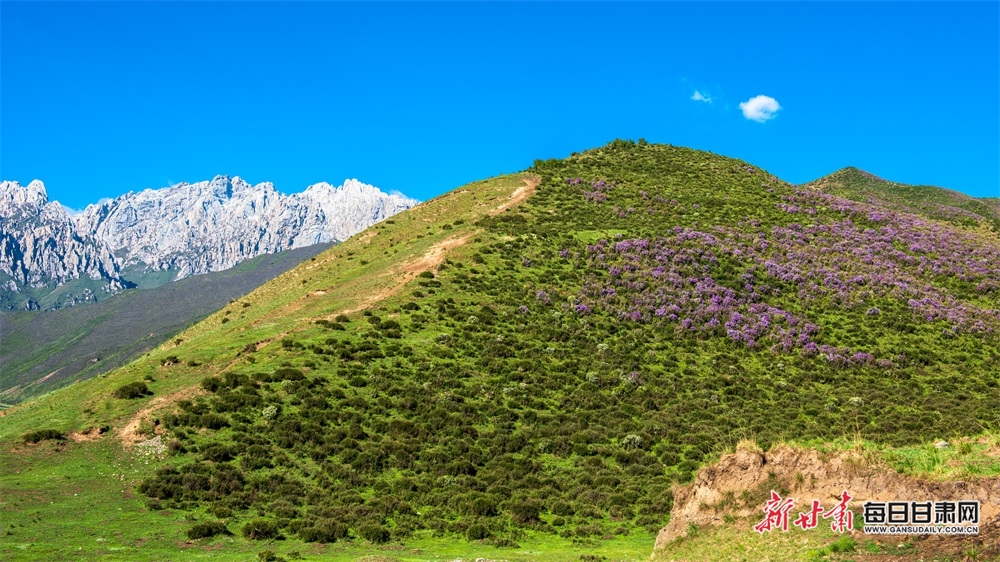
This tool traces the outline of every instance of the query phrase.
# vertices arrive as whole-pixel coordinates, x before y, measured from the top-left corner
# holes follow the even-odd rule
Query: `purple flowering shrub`
[[[586,246],[586,265],[593,272],[585,276],[575,309],[588,314],[595,305],[622,321],[671,325],[678,333],[726,337],[751,349],[764,345],[772,351],[787,352],[812,344],[807,352],[839,365],[891,365],[888,358],[875,359],[870,353],[823,344],[815,339],[821,328],[809,320],[811,311],[832,307],[850,311],[861,307],[869,317],[879,315],[878,302],[904,303],[915,320],[943,323],[945,331],[992,334],[1000,325],[997,297],[1000,292],[1000,251],[995,244],[984,244],[977,233],[812,190],[796,190],[780,196],[774,207],[787,215],[802,215],[815,222],[805,225],[795,222],[766,227],[757,219],[740,220],[735,227],[715,226],[706,231],[675,226],[668,235],[599,242]],[[667,199],[641,191],[640,198],[652,201]],[[720,279],[720,270],[728,270],[730,279]]]
[[[771,236],[718,228],[714,234],[676,227],[671,235],[652,239],[627,239],[612,243],[602,240],[586,247],[588,263],[594,272],[585,276],[579,300],[603,308],[619,320],[672,325],[679,332],[723,336],[752,348],[766,343],[770,349],[787,352],[815,342],[819,327],[802,316],[770,302],[794,298],[800,309],[824,304],[846,309],[864,307],[866,315],[879,315],[878,307],[868,305],[886,298],[906,302],[916,318],[929,322],[940,321],[953,331],[991,333],[997,329],[1000,312],[960,300],[934,282],[947,274],[970,284],[974,294],[996,297],[1000,273],[1000,253],[974,245],[962,233],[920,228],[919,221],[903,216],[881,228],[861,230],[847,220],[830,225],[774,227]],[[835,363],[872,364],[872,356],[826,346],[820,353]],[[737,284],[723,284],[715,277],[724,264],[742,272]]]

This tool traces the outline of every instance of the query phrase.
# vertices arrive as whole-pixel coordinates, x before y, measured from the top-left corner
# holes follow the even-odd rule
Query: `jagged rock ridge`
[[[375,187],[351,178],[338,188],[326,183],[311,185],[304,192],[287,195],[278,192],[270,182],[251,186],[239,177],[217,176],[213,180],[129,193],[100,204],[92,205],[73,217],[56,201],[49,202],[43,183],[36,179],[24,188],[17,182],[0,182],[0,305],[5,308],[52,308],[96,299],[93,284],[63,291],[58,302],[38,303],[55,288],[87,278],[98,282],[105,294],[136,286],[126,279],[126,268],[134,274],[166,270],[174,273],[174,280],[197,274],[225,270],[258,255],[345,239],[375,223],[415,205],[417,201],[398,194],[387,194]]]
[[[326,183],[314,184],[301,193],[283,195],[270,182],[252,186],[239,177],[217,176],[213,180],[127,194],[102,204],[89,206],[76,218],[79,229],[92,232],[111,247],[125,265],[140,265],[153,270],[177,270],[176,280],[196,274],[227,269],[257,255],[345,239],[375,223],[415,205],[416,201],[397,194],[387,194],[375,187],[351,178],[338,188]]]
[[[0,291],[11,295],[63,284],[70,281],[87,278],[100,282],[101,289],[110,293],[134,286],[122,279],[119,266],[107,245],[87,232],[79,230],[66,210],[58,202],[49,202],[43,183],[36,180],[23,187],[18,182],[0,181],[0,272],[5,276]],[[74,297],[75,301],[93,300],[96,296],[91,287],[85,287]],[[36,309],[40,306],[33,296],[22,295],[23,308]]]

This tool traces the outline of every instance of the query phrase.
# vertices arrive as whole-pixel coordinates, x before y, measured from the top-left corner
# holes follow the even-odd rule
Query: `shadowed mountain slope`
[[[0,313],[0,331],[3,335],[0,345],[0,402],[11,404],[44,393],[73,381],[92,377],[118,367],[157,346],[177,332],[217,310],[233,299],[240,298],[263,283],[328,248],[330,244],[317,245],[252,258],[231,269],[192,277],[152,289],[126,291],[96,303],[45,312],[22,312]]]

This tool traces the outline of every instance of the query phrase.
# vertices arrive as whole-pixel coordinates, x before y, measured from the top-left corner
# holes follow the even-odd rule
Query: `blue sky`
[[[537,158],[561,157],[622,137],[687,146],[745,159],[798,184],[852,164],[897,182],[937,184],[980,196],[1000,196],[999,3],[816,3],[378,3],[2,2],[0,9],[0,179],[43,179],[51,197],[74,208],[128,191],[231,174],[292,193],[320,180],[338,184],[349,176],[425,200],[472,180],[526,168]],[[768,96],[780,107],[766,120],[769,101],[756,96]]]

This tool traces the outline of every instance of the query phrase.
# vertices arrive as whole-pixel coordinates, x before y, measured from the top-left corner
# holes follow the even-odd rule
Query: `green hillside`
[[[0,497],[18,498],[3,506],[13,523],[0,548],[5,557],[65,557],[80,547],[85,554],[158,558],[180,543],[185,554],[238,558],[255,551],[352,559],[375,550],[399,559],[432,559],[436,556],[579,560],[582,555],[645,560],[672,507],[671,487],[745,437],[765,446],[781,441],[861,439],[897,448],[998,429],[1000,245],[993,233],[792,185],[742,161],[682,148],[621,140],[562,160],[537,161],[528,172],[469,184],[384,222],[271,281],[123,369],[12,408],[0,421],[0,440],[17,452],[1,462]],[[87,543],[72,516],[70,489],[91,501],[87,527],[115,529],[116,538]],[[52,429],[33,438],[111,428],[95,440],[17,444],[29,432]],[[120,446],[157,434],[164,448],[160,459],[154,442],[122,450]]]
[[[870,202],[904,212],[916,214],[962,226],[982,226],[1000,235],[1000,198],[976,198],[954,191],[934,186],[910,185],[889,181],[853,167],[848,167],[802,186],[819,188],[826,192],[857,201]]]

